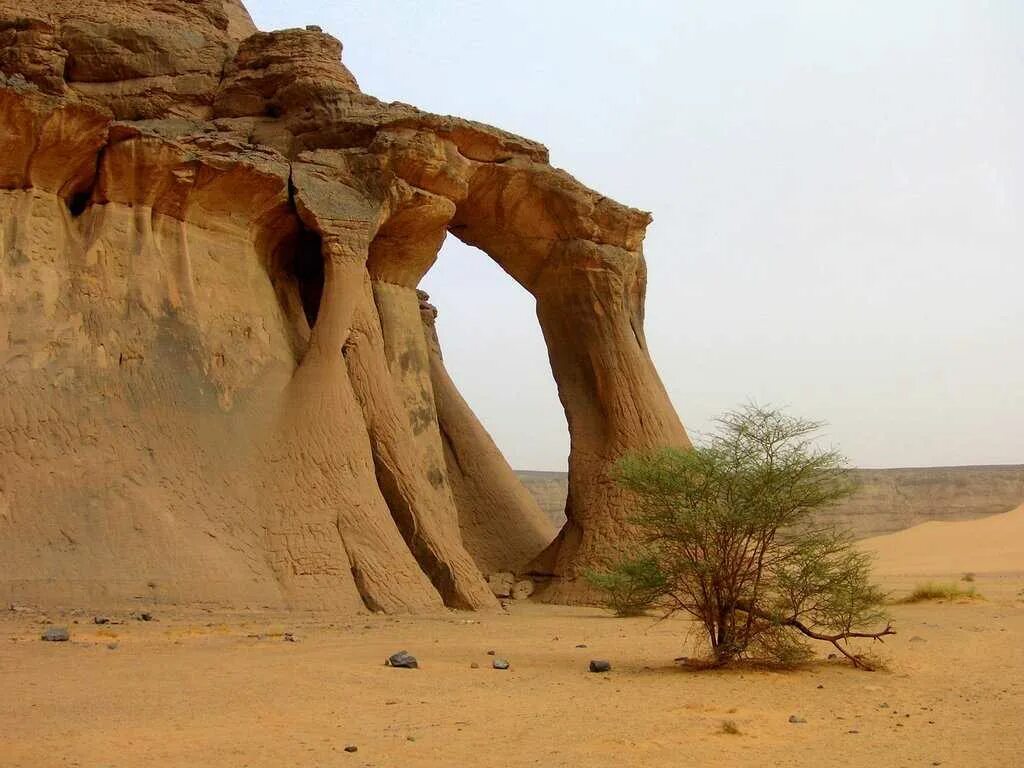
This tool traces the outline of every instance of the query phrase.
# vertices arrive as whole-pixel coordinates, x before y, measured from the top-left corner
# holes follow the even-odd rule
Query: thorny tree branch
[[[884,629],[874,632],[847,631],[831,634],[824,634],[816,631],[807,626],[795,616],[780,620],[764,611],[745,604],[738,604],[737,609],[760,618],[780,625],[794,628],[809,638],[830,643],[846,657],[857,667],[869,671],[873,671],[873,667],[863,659],[861,655],[851,653],[841,645],[840,641],[848,641],[854,638],[872,639],[884,643],[883,637],[897,634],[891,623],[887,623]]]

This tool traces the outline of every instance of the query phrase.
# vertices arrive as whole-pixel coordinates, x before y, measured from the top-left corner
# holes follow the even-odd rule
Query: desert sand
[[[1024,573],[1024,505],[1011,511],[970,522],[930,521],[899,532],[862,541],[860,546],[876,556],[876,572],[881,575],[943,576],[948,574],[985,573]]]
[[[953,581],[968,561],[979,574],[975,585],[985,600],[891,606],[898,634],[876,649],[889,661],[887,670],[868,673],[824,657],[794,672],[753,669],[696,672],[675,665],[673,658],[692,652],[687,619],[615,618],[598,609],[513,602],[507,613],[440,612],[419,617],[187,609],[140,603],[156,620],[143,623],[127,613],[110,617],[119,623],[96,626],[89,611],[5,611],[0,619],[0,766],[127,766],[539,766],[820,766],[826,753],[832,766],[962,766],[1003,768],[1020,764],[1020,723],[1024,721],[1024,579],[1019,560],[987,559],[991,530],[1008,539],[1023,515],[1018,511],[969,523],[930,524],[875,541],[906,541],[908,572],[934,542],[956,567],[941,575]],[[385,656],[404,648],[419,658],[420,670],[384,667]],[[47,643],[38,639],[47,621],[71,627],[71,643]],[[885,576],[881,583],[898,594],[916,583],[910,576]],[[590,659],[608,659],[614,668],[607,675],[588,672]],[[898,557],[890,546],[882,555],[882,572],[890,574]],[[512,663],[509,671],[492,670],[489,649]],[[720,732],[727,719],[739,726],[739,736]],[[939,539],[931,531],[954,531]]]

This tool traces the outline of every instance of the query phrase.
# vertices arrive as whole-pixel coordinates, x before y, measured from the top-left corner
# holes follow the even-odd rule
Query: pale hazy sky
[[[262,30],[317,23],[344,42],[344,59],[366,93],[497,125],[547,144],[552,162],[603,193],[655,214],[644,246],[649,266],[647,338],[674,404],[691,432],[706,430],[713,415],[749,399],[786,406],[795,414],[829,421],[828,438],[861,467],[1024,462],[1024,2],[979,0],[730,2],[559,0],[374,0],[324,3],[250,0],[247,7]],[[440,309],[439,330],[449,370],[514,467],[564,469],[568,437],[530,297],[483,254],[450,238],[423,286]]]

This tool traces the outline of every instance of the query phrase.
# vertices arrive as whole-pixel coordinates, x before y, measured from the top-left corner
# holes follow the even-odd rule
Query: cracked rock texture
[[[235,0],[0,1],[0,599],[48,604],[126,603],[140,598],[233,605],[400,611],[497,606],[485,575],[507,572],[543,575],[545,599],[585,599],[580,572],[614,554],[631,536],[628,500],[607,475],[612,463],[627,450],[689,443],[648,355],[642,330],[646,273],[641,245],[649,216],[596,193],[549,164],[544,146],[482,124],[382,102],[364,94],[341,61],[341,43],[316,28],[260,33]],[[571,436],[567,524],[558,533],[518,480],[449,377],[434,328],[435,310],[417,286],[449,233],[479,248],[533,295]]]

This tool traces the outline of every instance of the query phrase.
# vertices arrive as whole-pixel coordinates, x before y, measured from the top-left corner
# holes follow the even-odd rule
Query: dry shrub
[[[901,604],[910,604],[929,601],[955,600],[962,599],[983,599],[973,586],[965,590],[953,583],[941,583],[929,582],[916,586],[910,595],[896,601]]]

